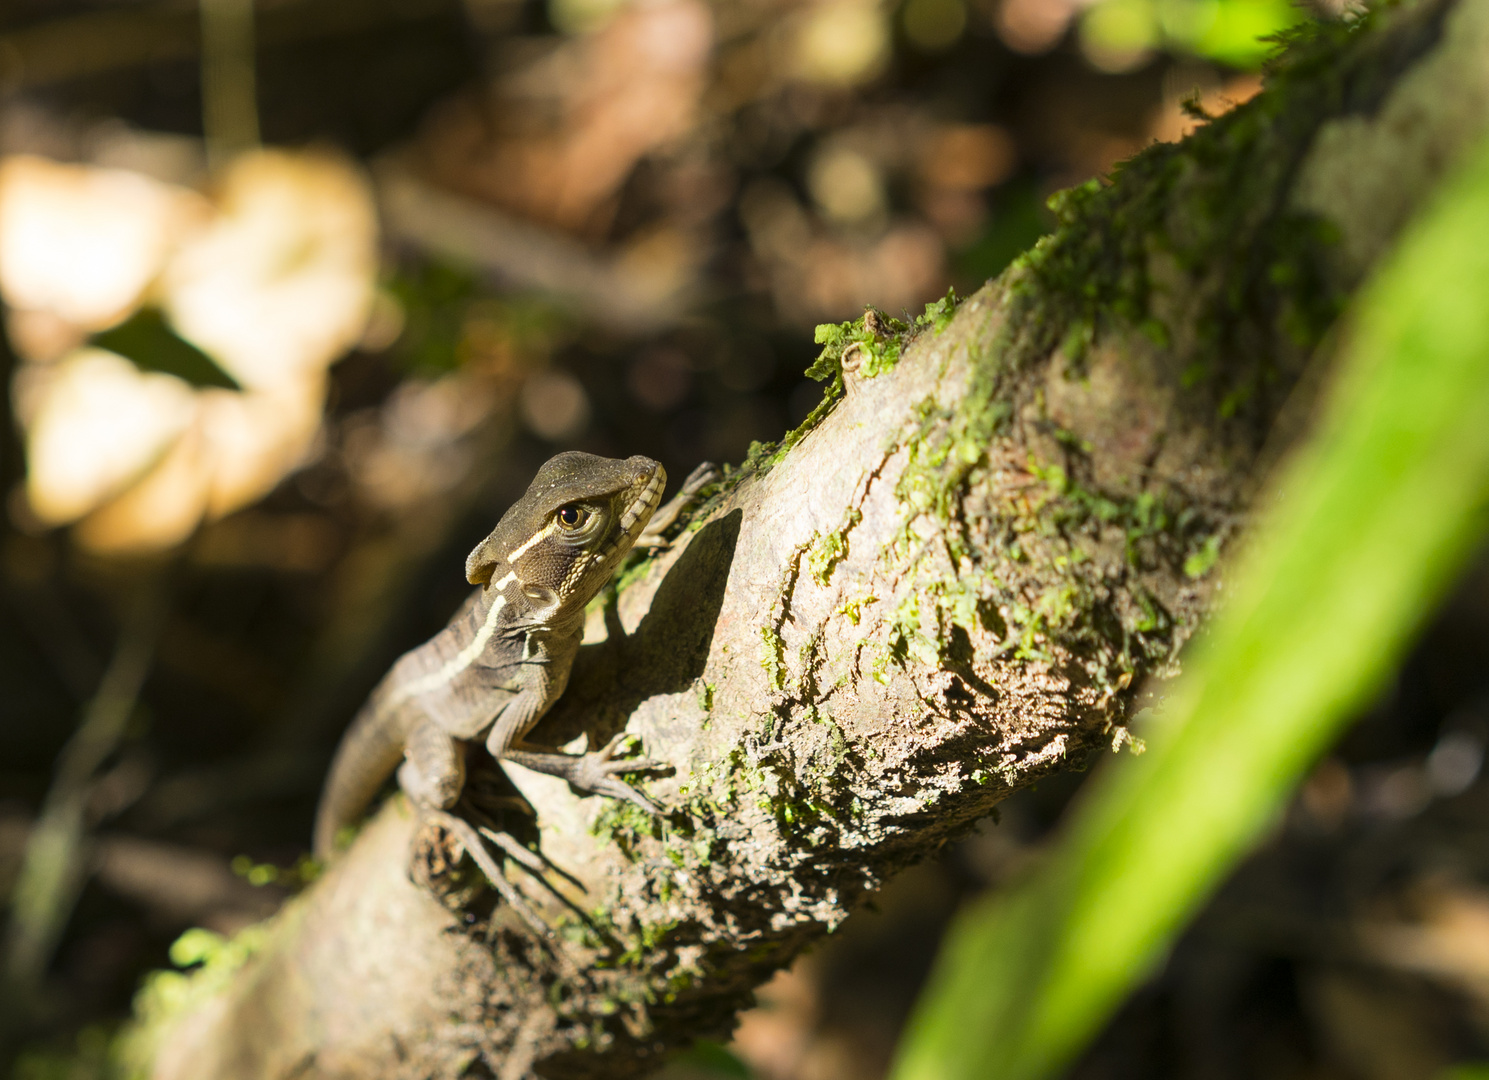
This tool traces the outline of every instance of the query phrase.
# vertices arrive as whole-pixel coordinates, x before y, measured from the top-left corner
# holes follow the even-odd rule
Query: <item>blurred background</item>
[[[1046,230],[1046,197],[1255,94],[1270,34],[1341,9],[1268,0],[263,0],[6,0],[0,11],[0,393],[6,394],[0,485],[0,896],[6,897],[0,1073],[27,1079],[106,1076],[107,1045],[144,973],[170,964],[169,946],[192,926],[229,934],[267,915],[299,884],[317,785],[341,729],[393,658],[438,630],[463,596],[462,557],[557,449],[656,456],[677,479],[704,458],[731,463],[801,420],[821,394],[806,378],[814,323],[854,318],[870,303],[894,314],[979,286]],[[1072,1076],[1414,1078],[1484,1053],[1489,1025],[1489,792],[1479,777],[1489,727],[1489,568],[1464,583],[1386,696],[1307,782],[1294,806]],[[910,870],[827,944],[769,983],[729,1047],[702,1046],[668,1066],[668,1077],[752,1076],[767,1080],[873,1080],[881,1076],[947,920],[965,898],[1016,875],[1044,841],[1083,776],[1077,773],[1020,795],[940,861]]]

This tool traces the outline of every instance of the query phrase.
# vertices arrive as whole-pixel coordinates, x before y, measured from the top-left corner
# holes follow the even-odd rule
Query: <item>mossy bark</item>
[[[458,1076],[479,1061],[495,1076],[636,1076],[694,1037],[724,1035],[754,986],[836,925],[892,872],[935,851],[1019,787],[1118,747],[1144,680],[1166,672],[1219,593],[1224,550],[1240,533],[1267,466],[1305,424],[1333,322],[1367,271],[1458,155],[1489,127],[1489,0],[1429,1],[1295,40],[1261,96],[1178,145],[1156,147],[1060,202],[1060,231],[974,296],[912,328],[877,316],[829,334],[819,369],[833,402],[779,448],[760,448],[669,551],[628,573],[613,606],[595,617],[568,691],[537,736],[559,744],[586,734],[592,746],[625,728],[676,772],[644,783],[668,814],[657,821],[514,767],[515,781],[539,813],[533,837],[553,869],[543,883],[511,863],[513,879],[557,932],[557,945],[540,946],[506,907],[471,892],[465,870],[439,863],[449,849],[394,800],[326,876],[289,906],[263,948],[202,1005],[152,1020],[136,1045],[154,1045],[157,1078]],[[434,890],[408,881],[411,842],[416,871]]]

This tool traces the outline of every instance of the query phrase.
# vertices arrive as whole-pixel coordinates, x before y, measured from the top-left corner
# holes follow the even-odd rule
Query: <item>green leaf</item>
[[[1174,53],[1197,55],[1243,69],[1257,69],[1276,48],[1275,36],[1307,20],[1306,10],[1288,0],[1101,0],[1087,8],[1081,22],[1082,37],[1099,48],[1137,54],[1162,47]]]
[[[1032,181],[1014,181],[998,192],[987,224],[980,236],[967,247],[955,252],[953,259],[957,272],[978,282],[996,277],[1017,257],[1050,231],[1049,225],[1052,215],[1046,212],[1038,187]]]
[[[1242,68],[1255,69],[1276,50],[1275,36],[1307,20],[1303,9],[1285,0],[1225,0],[1216,6],[1216,17],[1202,30],[1181,40],[1182,45],[1197,54]]]
[[[93,336],[90,343],[127,358],[142,370],[173,374],[196,387],[215,387],[232,390],[241,390],[241,385],[207,354],[175,333],[158,310],[144,307],[122,323]]]
[[[1131,988],[1159,962],[1181,925],[1272,819],[1299,778],[1394,669],[1413,634],[1458,574],[1489,525],[1489,303],[1489,148],[1487,143],[1442,190],[1359,298],[1337,381],[1316,432],[1284,468],[1227,588],[1228,598],[1146,735],[1146,755],[1113,761],[1087,792],[1052,855],[1020,887],[977,903],[954,925],[901,1049],[893,1080],[1025,1080],[1049,1076],[1074,1057]]]

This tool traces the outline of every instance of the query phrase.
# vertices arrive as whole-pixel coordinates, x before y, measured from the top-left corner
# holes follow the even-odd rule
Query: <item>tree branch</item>
[[[1306,420],[1317,379],[1303,377],[1344,301],[1445,170],[1489,125],[1489,0],[1393,8],[1354,32],[1332,25],[1294,42],[1261,96],[1176,146],[1156,146],[1122,167],[1109,185],[1088,184],[1061,197],[1059,232],[958,308],[912,328],[875,314],[831,333],[818,370],[830,379],[828,404],[778,448],[760,448],[669,551],[625,574],[614,606],[594,617],[570,689],[535,737],[600,743],[624,727],[676,772],[646,785],[669,814],[660,822],[513,766],[509,771],[539,816],[528,830],[552,868],[542,880],[509,864],[528,900],[558,929],[558,948],[539,946],[507,910],[476,890],[441,833],[416,831],[400,800],[383,809],[345,858],[277,918],[259,951],[236,972],[208,971],[188,1008],[167,1009],[147,992],[139,1041],[158,1078],[454,1076],[478,1057],[495,1076],[635,1076],[693,1037],[724,1034],[755,985],[837,924],[892,872],[937,850],[1016,789],[1120,744],[1142,680],[1166,672],[1217,596],[1216,556],[1243,525],[1264,470]],[[411,840],[424,888],[405,874]]]

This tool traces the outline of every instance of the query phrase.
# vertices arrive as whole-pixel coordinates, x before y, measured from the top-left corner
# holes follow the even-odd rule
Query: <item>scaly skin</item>
[[[493,757],[566,779],[578,789],[632,801],[654,812],[655,806],[616,774],[651,767],[651,762],[613,759],[616,743],[579,757],[524,744],[521,740],[563,693],[583,631],[585,609],[641,535],[659,504],[666,477],[660,464],[639,455],[623,461],[570,452],[546,462],[528,490],[466,560],[467,579],[480,586],[441,633],[397,661],[347,731],[333,760],[317,813],[313,846],[318,857],[330,858],[340,831],[355,824],[393,770],[413,804],[447,822],[465,784],[463,743],[482,739]],[[468,850],[473,834],[468,826],[458,830]]]

